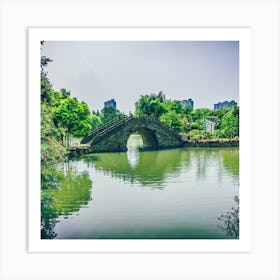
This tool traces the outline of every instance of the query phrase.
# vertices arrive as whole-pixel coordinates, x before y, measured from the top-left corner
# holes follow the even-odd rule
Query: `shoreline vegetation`
[[[214,139],[194,140],[184,140],[184,137],[183,140],[183,147],[238,147],[239,145],[239,139],[232,139],[228,138]]]

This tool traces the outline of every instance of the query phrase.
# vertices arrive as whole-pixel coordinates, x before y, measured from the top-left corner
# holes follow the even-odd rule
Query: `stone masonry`
[[[182,139],[175,131],[171,130],[156,119],[149,117],[119,117],[99,127],[91,132],[89,136],[85,137],[81,142],[81,144],[89,144],[94,152],[104,152],[127,151],[127,140],[132,133],[138,132],[143,138],[144,147],[155,148],[165,148],[178,147],[182,146]]]

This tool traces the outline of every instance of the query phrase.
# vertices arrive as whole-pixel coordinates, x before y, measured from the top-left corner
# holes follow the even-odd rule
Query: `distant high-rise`
[[[109,107],[116,109],[116,101],[113,99],[110,100],[105,102],[104,103],[104,108],[111,108]]]
[[[218,104],[214,104],[214,110],[230,109],[232,109],[237,106],[237,102],[236,102],[233,100],[229,101],[231,102],[226,101],[217,103]]]
[[[180,100],[181,105],[187,105],[192,108],[190,109],[193,109],[194,105],[194,104],[193,100],[189,98],[190,99],[186,100],[185,99],[181,101]]]

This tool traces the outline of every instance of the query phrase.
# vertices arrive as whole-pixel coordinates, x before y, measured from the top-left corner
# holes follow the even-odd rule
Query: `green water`
[[[229,210],[233,204],[234,195],[238,195],[239,165],[239,148],[184,148],[154,151],[139,151],[134,147],[130,146],[127,152],[117,153],[104,153],[87,155],[71,160],[64,168],[64,172],[60,177],[59,189],[42,192],[42,238],[77,239],[129,239],[133,238],[142,239],[153,239],[157,238],[174,239],[180,238],[187,239],[213,239],[228,238],[223,230],[217,227],[217,217]],[[136,137],[133,141],[141,145],[141,141]]]

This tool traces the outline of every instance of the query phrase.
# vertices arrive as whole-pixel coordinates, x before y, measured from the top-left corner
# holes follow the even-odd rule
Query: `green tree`
[[[162,115],[161,114],[160,120],[162,123],[166,125],[170,128],[176,130],[177,132],[181,132],[183,128],[183,124],[181,120],[181,116],[174,111],[168,111],[168,112]]]
[[[126,116],[118,110],[112,107],[106,107],[102,109],[100,114],[102,123],[105,123],[117,117],[122,116]]]
[[[235,108],[229,111],[223,116],[221,120],[221,124],[220,129],[223,136],[228,138],[232,138],[236,136],[239,136],[239,107],[235,107]]]
[[[60,106],[61,102],[64,98],[62,94],[60,94],[62,93],[51,89],[49,93],[49,100],[48,104],[50,107],[50,108],[54,109]]]
[[[164,101],[164,97],[162,92],[161,91],[158,95],[154,94],[146,95],[141,95],[141,98],[136,102],[135,107],[136,105],[135,115],[138,116],[151,116],[156,118],[159,119],[161,115],[167,112],[167,109]]]
[[[230,109],[223,109],[219,110],[213,110],[211,113],[212,116],[216,116],[217,117],[221,120],[224,115],[230,111]]]
[[[205,108],[200,108],[198,109],[192,110],[190,113],[190,118],[192,122],[198,123],[203,120],[206,116],[212,115],[212,113],[213,111],[209,109]]]
[[[50,93],[52,89],[52,86],[47,76],[47,72],[45,69],[46,66],[47,68],[48,63],[53,61],[49,58],[41,55],[41,59],[40,63],[41,69],[40,78],[41,76],[41,83],[40,81],[41,87],[41,103],[45,102],[49,103],[50,101]],[[41,50],[44,44],[44,41],[41,41]]]
[[[66,132],[66,141],[68,146],[69,144],[70,136],[77,137],[81,137],[85,136],[90,132],[91,128],[91,116],[90,111],[88,105],[84,102],[80,102],[75,98],[66,98],[61,101],[61,105],[54,110],[54,120],[56,125],[65,128]]]
[[[186,105],[182,105],[179,100],[169,100],[165,102],[167,110],[170,111],[175,111],[177,114],[181,114],[188,115],[191,111],[192,110],[190,106]]]
[[[91,117],[91,125],[92,129],[94,129],[98,127],[98,126],[102,124],[102,120],[101,119],[98,115],[94,114],[92,114]]]
[[[68,92],[65,88],[61,88],[60,91],[63,97],[66,98],[70,97],[71,94],[69,90]]]
[[[58,129],[55,125],[53,121],[53,114],[51,110],[48,105],[44,102],[41,106],[41,188],[49,188],[55,186],[57,179],[56,167],[58,163],[60,163],[64,161],[66,154],[66,150],[62,144],[62,137],[64,132],[62,129]]]

